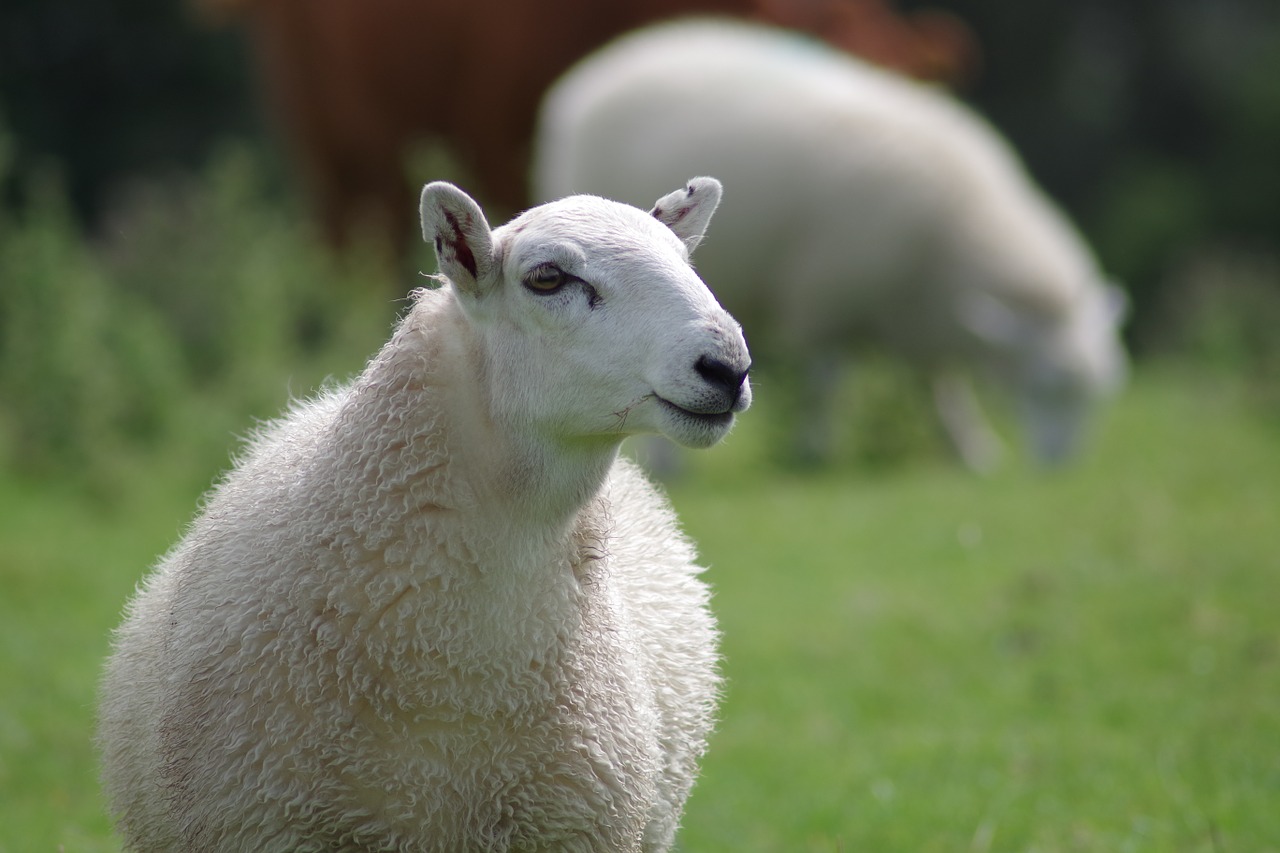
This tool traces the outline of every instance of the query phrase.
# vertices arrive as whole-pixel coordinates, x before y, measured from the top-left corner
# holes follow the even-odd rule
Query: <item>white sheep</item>
[[[680,174],[713,173],[732,185],[740,203],[717,219],[716,235],[699,251],[698,271],[748,330],[762,365],[789,357],[807,360],[806,376],[832,376],[824,366],[857,340],[872,339],[908,357],[933,378],[939,413],[961,456],[976,469],[992,464],[998,445],[981,415],[965,375],[974,368],[996,374],[1020,408],[1034,453],[1044,461],[1068,457],[1092,405],[1122,384],[1127,362],[1116,330],[1124,312],[1119,291],[1104,282],[1088,249],[1074,229],[1028,178],[1014,153],[987,123],[952,98],[790,33],[751,24],[710,19],[656,25],[624,37],[576,65],[551,89],[541,109],[533,181],[538,198],[587,191],[629,202]]]
[[[106,668],[98,729],[108,801],[129,848],[140,851],[530,850],[653,851],[669,848],[712,722],[718,688],[715,628],[693,551],[665,501],[616,451],[624,436],[653,430],[691,448],[717,443],[751,399],[747,350],[739,328],[692,270],[688,260],[721,196],[720,183],[703,177],[660,200],[652,215],[602,198],[576,197],[535,208],[493,232],[476,202],[448,183],[428,184],[422,195],[423,234],[434,243],[447,287],[419,292],[391,339],[353,383],[298,406],[260,433],[133,600]]]

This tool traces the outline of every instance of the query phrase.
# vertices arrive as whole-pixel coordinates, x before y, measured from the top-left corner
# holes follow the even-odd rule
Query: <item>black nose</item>
[[[739,392],[748,375],[749,364],[745,367],[737,367],[715,357],[702,355],[695,364],[696,371],[706,382],[727,394],[730,399],[736,399]]]

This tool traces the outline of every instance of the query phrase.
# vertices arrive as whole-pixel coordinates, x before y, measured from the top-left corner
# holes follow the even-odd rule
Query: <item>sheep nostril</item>
[[[737,394],[747,377],[747,370],[736,367],[714,357],[702,355],[695,364],[695,370],[704,380],[733,397]]]

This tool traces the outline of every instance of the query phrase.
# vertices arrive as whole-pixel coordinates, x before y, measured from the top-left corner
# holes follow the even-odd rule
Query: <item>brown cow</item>
[[[817,35],[830,43],[871,62],[916,78],[959,87],[972,81],[981,63],[977,43],[970,28],[955,15],[944,10],[927,8],[904,14],[893,8],[889,0],[756,0],[757,17],[767,22]]]
[[[628,29],[678,14],[716,13],[755,17],[822,35],[886,65],[924,78],[953,82],[970,74],[976,53],[973,40],[957,21],[942,40],[890,9],[886,0],[428,0],[195,0],[209,16],[242,20],[253,43],[268,99],[311,193],[327,240],[339,248],[367,228],[387,236],[398,254],[405,248],[415,207],[403,167],[415,143],[442,140],[474,184],[473,188],[491,206],[511,214],[525,206],[529,147],[540,97],[551,82],[585,54]]]

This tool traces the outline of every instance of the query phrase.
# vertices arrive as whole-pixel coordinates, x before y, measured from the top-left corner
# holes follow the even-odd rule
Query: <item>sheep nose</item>
[[[706,382],[725,394],[732,401],[737,401],[748,375],[750,364],[733,365],[717,357],[702,355],[695,364],[695,370]]]

